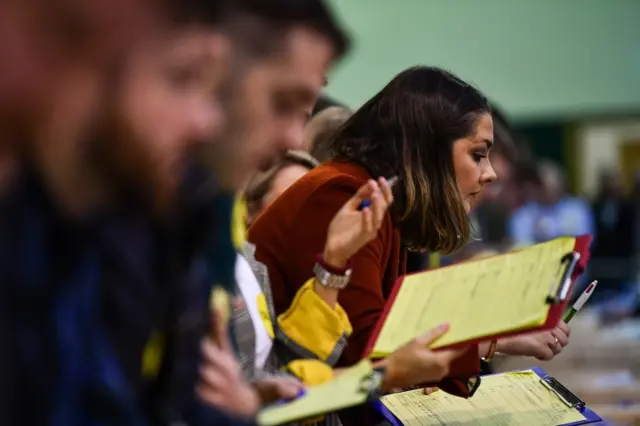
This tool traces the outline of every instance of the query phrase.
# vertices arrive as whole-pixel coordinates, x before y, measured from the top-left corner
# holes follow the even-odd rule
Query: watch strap
[[[322,253],[318,253],[316,256],[316,263],[322,267],[326,271],[334,275],[347,275],[347,272],[352,269],[352,263],[353,263],[351,259],[349,259],[343,268],[338,268],[334,266],[327,264],[325,261]]]

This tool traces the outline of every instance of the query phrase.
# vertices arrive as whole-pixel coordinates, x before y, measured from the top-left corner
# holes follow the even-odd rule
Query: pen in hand
[[[306,393],[305,389],[301,389],[297,394],[295,398],[289,399],[283,399],[276,401],[276,405],[277,403],[279,405],[288,403],[300,398],[306,395]]]
[[[388,179],[387,183],[390,189],[394,187],[394,186],[398,181],[399,180],[398,176],[394,176],[389,179]],[[367,207],[370,207],[372,204],[371,200],[366,200],[362,201],[357,210],[361,210]]]
[[[584,291],[573,305],[566,313],[563,319],[564,322],[567,323],[572,319],[588,300],[595,289],[597,285],[598,281],[597,280],[590,283],[589,285]]]

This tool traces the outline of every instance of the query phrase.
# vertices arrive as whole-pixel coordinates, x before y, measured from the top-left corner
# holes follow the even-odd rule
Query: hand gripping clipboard
[[[589,249],[592,239],[592,235],[584,235],[575,238],[574,248],[562,258],[559,267],[546,300],[549,307],[548,315],[544,324],[533,329],[517,330],[483,337],[451,345],[440,349],[460,347],[466,347],[486,341],[527,333],[551,329],[557,326],[563,315],[576,279],[583,273],[586,268],[590,255]],[[364,352],[365,356],[370,356],[375,346],[376,342],[401,287],[403,277],[399,277],[391,293],[383,311],[370,337],[367,347]]]

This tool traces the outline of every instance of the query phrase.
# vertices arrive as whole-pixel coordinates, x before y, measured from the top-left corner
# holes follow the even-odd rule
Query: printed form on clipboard
[[[420,390],[391,394],[374,403],[375,408],[394,426],[441,426],[453,424],[483,426],[535,426],[579,425],[603,421],[598,415],[585,406],[584,402],[537,366],[529,370],[518,371],[485,376],[479,389],[472,398],[464,399],[439,391],[426,395]]]
[[[400,277],[370,339],[366,353],[371,358],[381,358],[386,356],[408,341],[443,323],[450,324],[450,330],[432,345],[433,349],[468,345],[486,340],[537,330],[553,328],[560,321],[574,280],[585,269],[589,254],[590,236],[564,237],[504,254]]]

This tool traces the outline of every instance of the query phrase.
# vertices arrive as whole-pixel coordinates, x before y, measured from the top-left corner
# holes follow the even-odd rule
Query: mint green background
[[[332,0],[337,15],[351,32],[354,42],[353,51],[331,72],[328,93],[356,108],[377,91],[398,72],[411,65],[425,64],[442,66],[473,82],[517,119],[560,118],[612,112],[640,111],[640,0]]]

